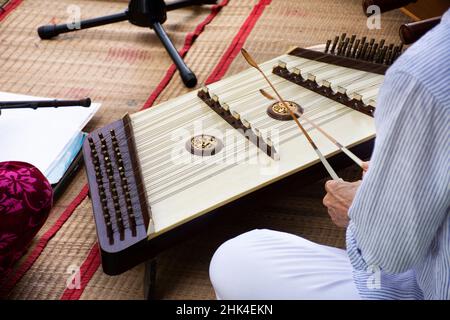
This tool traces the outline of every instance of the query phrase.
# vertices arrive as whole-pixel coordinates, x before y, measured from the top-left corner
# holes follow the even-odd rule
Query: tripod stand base
[[[170,11],[189,6],[207,4],[215,4],[217,0],[178,0],[168,5],[162,0],[130,0],[128,10],[121,13],[102,17],[79,21],[75,24],[46,25],[38,28],[38,34],[41,39],[46,40],[51,39],[61,34],[104,25],[128,20],[132,24],[142,27],[149,27],[154,30],[158,37],[165,47],[180,73],[182,80],[186,87],[190,88],[195,87],[197,83],[197,79],[194,73],[188,68],[167,34],[162,26],[166,19],[166,11]]]

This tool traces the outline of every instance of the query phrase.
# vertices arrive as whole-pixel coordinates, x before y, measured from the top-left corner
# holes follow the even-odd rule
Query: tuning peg
[[[351,39],[349,44],[346,50],[345,55],[346,57],[350,57],[350,56],[352,52],[354,43],[354,39],[353,38],[353,42],[352,39]]]
[[[339,40],[339,36],[336,36],[334,40],[331,48],[330,53],[334,53],[335,50]]]
[[[362,50],[364,47],[364,43],[360,42],[359,45],[358,49],[356,50],[355,59],[359,59],[361,56]]]
[[[91,136],[90,138],[89,136],[88,141],[89,145],[91,149],[91,150],[95,150],[95,144]]]
[[[378,47],[378,43],[375,43],[371,50],[369,55],[368,60],[373,61],[376,50],[377,52]]]
[[[217,95],[213,94],[212,97],[211,97],[214,102],[219,102],[219,97]]]
[[[329,48],[331,44],[331,40],[327,40],[324,52],[327,53],[328,53]]]
[[[392,50],[390,49],[388,49],[386,54],[385,57],[384,61],[382,63],[386,64],[387,65],[388,65],[391,58]]]
[[[363,46],[366,42],[367,36],[366,38],[365,36],[361,38],[361,43]]]
[[[241,120],[241,121],[244,126],[246,129],[250,129],[251,127],[251,126],[250,122],[244,119]]]
[[[364,45],[360,55],[360,58],[363,59],[365,58],[366,52],[369,45],[366,41],[366,43]]]
[[[358,39],[356,40],[351,53],[350,56],[350,57],[354,58],[352,57],[355,57],[356,54],[360,43],[360,39]]]
[[[345,55],[345,53],[346,53],[349,42],[350,39],[348,38],[346,38],[343,45],[342,50],[341,50],[343,55]]]
[[[383,63],[388,47],[386,45],[381,52],[378,59],[378,63]]]

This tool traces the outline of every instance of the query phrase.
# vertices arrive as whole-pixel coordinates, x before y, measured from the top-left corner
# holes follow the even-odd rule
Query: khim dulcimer
[[[284,104],[278,100],[268,83],[253,67],[237,74],[146,110],[130,115],[91,133],[85,142],[83,148],[98,239],[104,272],[111,275],[119,274],[155,256],[183,236],[188,236],[199,220],[214,215],[214,210],[292,174],[300,175],[314,167],[323,172],[318,155],[297,127]],[[363,146],[367,157],[375,134],[373,116],[379,89],[387,69],[403,50],[400,46],[388,45],[364,38],[348,37],[344,34],[327,43],[323,52],[297,48],[258,66],[296,115],[298,120],[324,156],[330,160],[342,150],[356,162],[360,159],[351,151]]]

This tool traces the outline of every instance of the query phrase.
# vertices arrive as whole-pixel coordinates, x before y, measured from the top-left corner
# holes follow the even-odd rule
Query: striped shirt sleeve
[[[405,71],[396,71],[386,76],[378,101],[376,115],[377,137],[369,169],[364,178],[349,212],[350,222],[347,238],[347,250],[355,270],[366,270],[371,266],[375,266],[387,273],[393,274],[405,272],[424,259],[439,228],[446,219],[450,196],[449,187],[450,183],[449,168],[449,113],[448,106],[441,105],[420,81]]]

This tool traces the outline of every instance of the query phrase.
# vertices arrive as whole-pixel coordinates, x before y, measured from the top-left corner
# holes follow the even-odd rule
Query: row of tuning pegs
[[[403,50],[403,44],[395,46],[394,44],[385,45],[385,41],[383,38],[380,42],[376,42],[373,38],[369,40],[365,37],[357,39],[355,34],[348,38],[346,33],[344,33],[340,36],[336,36],[333,41],[329,40],[327,41],[324,52],[332,54],[381,64],[390,65],[399,57]]]
[[[202,93],[210,97],[220,110],[216,110],[218,114],[228,122],[230,122],[229,119],[233,119],[232,126],[236,129],[240,130],[244,133],[246,138],[256,143],[257,147],[264,151],[271,157],[275,160],[279,160],[279,155],[276,151],[274,147],[273,142],[269,137],[263,138],[259,128],[253,127],[249,121],[245,119],[243,119],[239,113],[231,110],[228,104],[220,102],[218,96],[214,94],[210,96],[208,88],[204,85],[201,89]]]
[[[129,185],[124,166],[122,154],[121,154],[118,140],[114,129],[111,129],[110,132],[111,140],[114,153],[118,170],[119,176],[124,197],[126,205],[126,209],[129,220],[131,230],[134,237],[136,234],[136,218],[133,209],[130,190]]]
[[[114,169],[112,160],[107,145],[106,140],[101,132],[99,133],[99,137],[101,145],[101,151],[103,155],[103,159],[105,164],[107,178],[109,183],[109,187],[115,213],[116,222],[120,235],[120,239],[123,240],[124,236],[124,228],[125,230],[123,219],[121,213],[119,200],[119,196],[114,176]],[[108,200],[105,198],[101,199],[102,202]]]
[[[306,77],[303,77],[299,68],[293,67],[290,72],[287,68],[287,64],[283,61],[279,61],[277,65],[274,68],[274,73],[279,75],[295,83],[318,93],[334,100],[351,106],[355,109],[363,112],[372,116],[376,102],[370,98],[366,105],[361,94],[354,92],[349,95],[346,88],[339,86],[334,90],[330,81],[325,80],[317,81],[317,77],[311,73],[307,73]]]
[[[109,239],[111,244],[113,243],[113,231],[111,219],[111,215],[108,206],[108,202],[106,192],[103,181],[103,175],[101,167],[101,163],[99,157],[96,147],[92,137],[89,137],[88,140],[90,147],[91,153],[91,157],[93,161],[94,170],[98,189],[100,201],[102,209],[103,217],[106,225],[107,235]],[[102,147],[102,153],[104,158],[105,154],[104,149]],[[105,141],[101,141],[102,145],[106,143]]]
[[[123,192],[127,208],[128,218],[133,235],[136,235],[136,222],[132,206],[130,190],[124,167],[124,163],[115,131],[116,130],[110,129],[110,137],[112,148],[108,148],[108,142],[101,131],[98,135],[100,146],[100,152],[103,162],[103,171],[102,168],[102,163],[93,138],[89,136],[88,141],[90,146],[96,180],[98,188],[100,201],[107,232],[111,245],[114,241],[113,232],[112,215],[108,206],[110,200],[114,208],[114,215],[116,224],[120,235],[120,239],[124,241],[125,224],[122,216],[119,193],[119,187],[116,182],[115,173],[118,172],[120,179],[120,187]],[[105,180],[107,181],[110,197],[107,193],[105,189]]]

